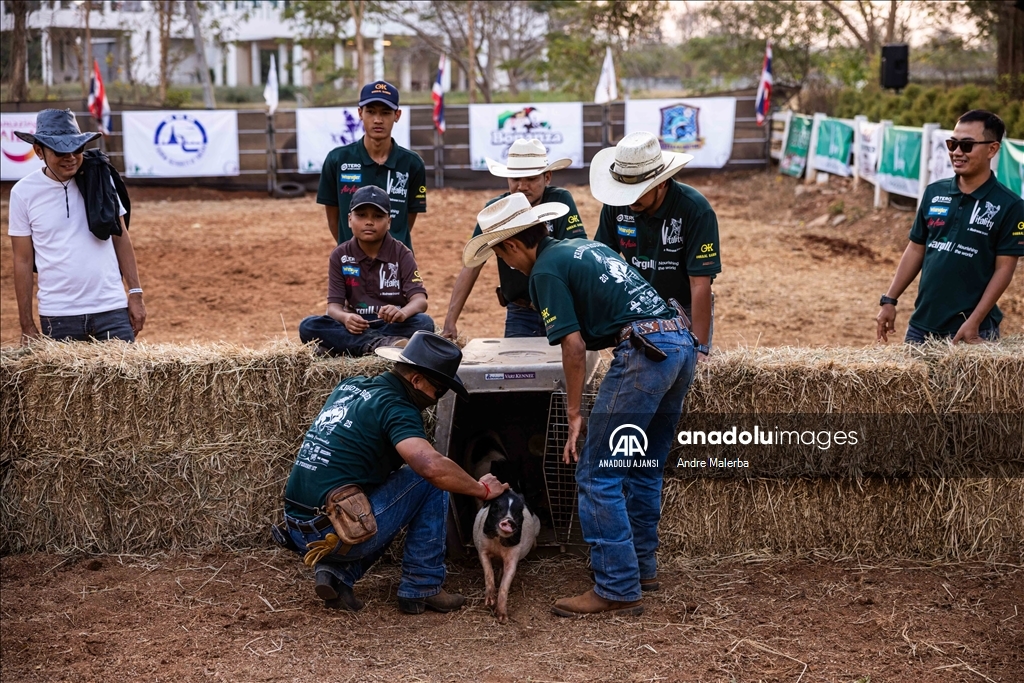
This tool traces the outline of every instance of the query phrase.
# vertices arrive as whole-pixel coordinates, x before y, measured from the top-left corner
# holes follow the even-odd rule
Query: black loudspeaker
[[[908,80],[909,49],[907,44],[891,44],[882,47],[881,64],[881,88],[901,90],[906,87]]]

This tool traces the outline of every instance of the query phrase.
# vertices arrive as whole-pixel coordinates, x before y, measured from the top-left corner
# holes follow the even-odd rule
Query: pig
[[[508,618],[507,602],[509,589],[519,563],[535,546],[540,527],[540,520],[529,511],[521,495],[509,489],[500,496],[488,502],[477,514],[473,530],[473,539],[483,568],[485,583],[485,604],[489,607],[494,607],[499,623],[506,623]],[[495,591],[495,577],[492,565],[494,558],[502,561],[501,587]]]

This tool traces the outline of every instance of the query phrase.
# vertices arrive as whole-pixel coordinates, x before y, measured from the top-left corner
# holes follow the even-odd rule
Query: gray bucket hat
[[[71,153],[80,149],[90,142],[102,136],[99,132],[82,133],[79,127],[75,116],[71,110],[45,109],[38,113],[36,121],[36,132],[32,134],[15,131],[15,135],[29,144],[38,144],[60,153]]]

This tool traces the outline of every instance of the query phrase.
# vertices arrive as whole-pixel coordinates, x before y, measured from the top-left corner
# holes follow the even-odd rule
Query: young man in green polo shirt
[[[364,137],[350,144],[336,148],[327,155],[322,168],[316,202],[325,206],[328,226],[337,243],[341,244],[352,237],[347,218],[352,195],[361,187],[371,184],[384,189],[390,197],[392,219],[390,234],[412,250],[411,234],[418,214],[426,211],[426,178],[424,162],[416,153],[398,145],[391,136],[394,125],[401,117],[398,90],[384,80],[363,86],[359,102],[359,116],[365,131]]]
[[[375,377],[348,377],[338,384],[307,431],[288,478],[284,496],[285,525],[294,550],[315,553],[304,559],[315,566],[315,592],[327,608],[357,611],[364,605],[354,594],[353,586],[386,550],[402,528],[406,529],[401,579],[397,591],[399,609],[416,615],[428,609],[446,613],[460,608],[466,599],[444,591],[446,535],[449,491],[490,501],[508,488],[489,473],[476,480],[453,461],[436,452],[427,439],[421,411],[435,404],[450,388],[465,400],[469,394],[456,374],[463,356],[456,345],[432,333],[418,331],[404,348],[379,348],[377,354],[396,363],[393,369]],[[339,486],[357,484],[369,498],[378,530],[372,538],[350,547],[331,546],[327,536],[335,531],[323,510],[328,493]]]
[[[656,136],[648,132],[637,132],[624,137],[617,146],[599,151],[591,165],[591,192],[596,199],[604,203],[595,240],[603,243],[621,254],[655,289],[664,300],[677,300],[693,322],[693,333],[700,342],[698,359],[705,357],[710,348],[713,329],[713,306],[712,281],[721,270],[719,235],[717,216],[705,197],[690,186],[675,181],[671,178],[693,156],[662,151]],[[622,174],[639,165],[650,166],[650,173],[635,177]]]
[[[580,596],[558,600],[552,609],[559,617],[606,612],[621,616],[642,614],[642,592],[658,589],[656,556],[663,470],[695,368],[695,343],[684,322],[637,272],[608,246],[584,239],[555,240],[548,234],[543,222],[568,212],[566,204],[547,203],[532,207],[524,195],[517,192],[486,207],[478,216],[481,235],[470,240],[463,253],[464,264],[471,268],[480,265],[494,252],[511,267],[529,276],[530,296],[541,312],[550,345],[560,344],[566,389],[568,432],[563,461],[577,460],[576,478],[579,488],[579,513],[584,538],[590,544],[596,587]],[[579,456],[576,444],[582,428],[581,412],[586,350],[614,348],[612,363],[601,385],[588,421],[588,434]],[[618,444],[625,438],[627,446],[620,452]]]
[[[554,239],[585,238],[586,234],[572,195],[565,189],[549,185],[552,171],[568,167],[572,161],[567,158],[549,161],[546,149],[538,139],[527,140],[521,139],[512,143],[508,152],[507,165],[487,158],[488,169],[492,175],[508,179],[509,191],[489,200],[485,207],[516,192],[523,193],[534,207],[542,203],[559,202],[570,207],[567,214],[546,222],[548,232]],[[544,337],[544,325],[539,313],[530,301],[527,277],[511,268],[499,259],[498,268],[500,286],[497,292],[500,304],[506,309],[505,337]],[[453,340],[458,336],[457,321],[483,267],[482,264],[474,268],[463,268],[456,280],[441,335]],[[478,224],[474,229],[473,238],[482,233]]]
[[[977,343],[998,338],[1002,314],[996,303],[1012,280],[1019,256],[1024,255],[1024,200],[998,181],[990,168],[991,161],[998,153],[1006,127],[998,116],[984,110],[971,110],[960,117],[947,144],[955,176],[930,184],[926,189],[909,236],[909,241],[888,291],[880,298],[881,309],[876,317],[878,341],[887,341],[889,332],[894,332],[897,300],[920,271],[921,279],[914,311],[910,318],[905,343],[922,343],[929,337],[950,338],[955,342]]]

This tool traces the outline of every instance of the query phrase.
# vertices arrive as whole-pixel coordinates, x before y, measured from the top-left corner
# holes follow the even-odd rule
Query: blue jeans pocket
[[[672,387],[676,380],[676,371],[680,364],[679,354],[682,350],[678,347],[673,347],[658,346],[668,355],[665,360],[658,362],[648,360],[642,350],[631,349],[629,364],[634,377],[634,388],[645,393],[653,395],[663,395]]]

